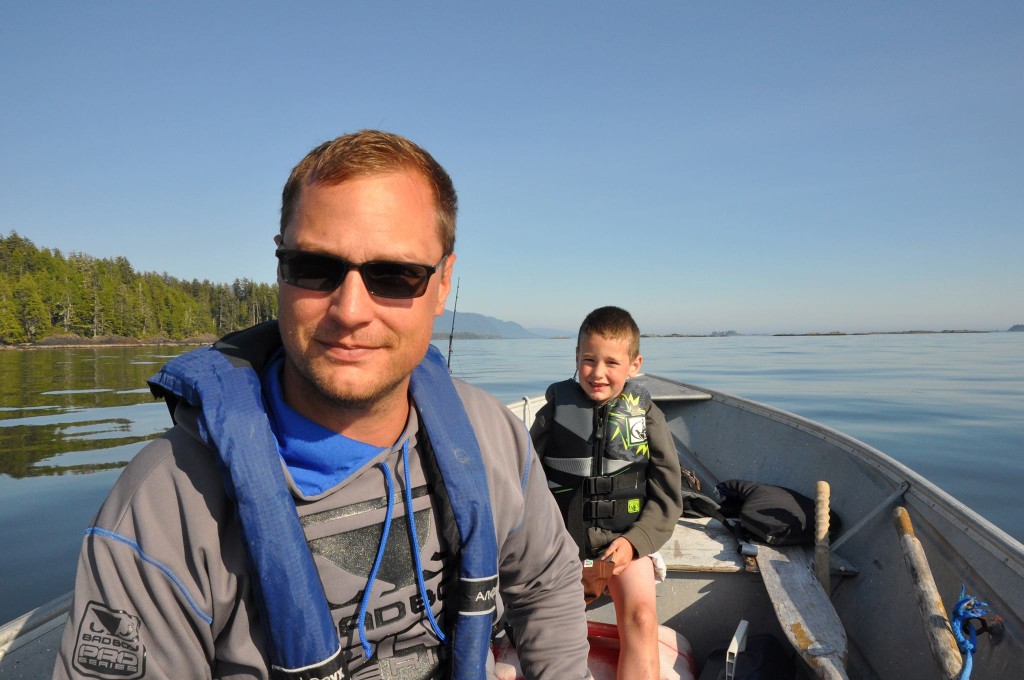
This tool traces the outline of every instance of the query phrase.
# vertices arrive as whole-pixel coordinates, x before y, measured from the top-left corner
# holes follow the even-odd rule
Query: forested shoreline
[[[0,345],[32,343],[74,344],[82,339],[91,343],[183,341],[220,335],[274,318],[277,314],[277,285],[254,282],[244,278],[228,283],[178,279],[165,273],[137,272],[125,257],[97,258],[87,254],[38,247],[13,230],[7,237],[0,236]]]

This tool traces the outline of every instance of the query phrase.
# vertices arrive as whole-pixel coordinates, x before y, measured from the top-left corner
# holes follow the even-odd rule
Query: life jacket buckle
[[[590,501],[584,503],[584,517],[589,520],[598,519],[608,519],[616,516],[616,501],[604,500]]]
[[[615,482],[613,478],[608,476],[599,476],[597,477],[588,477],[584,479],[583,486],[583,493],[589,496],[608,494],[615,490]]]

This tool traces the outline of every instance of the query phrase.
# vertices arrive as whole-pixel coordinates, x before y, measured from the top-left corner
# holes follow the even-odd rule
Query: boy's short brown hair
[[[639,344],[640,330],[629,312],[621,308],[613,306],[606,306],[594,310],[587,315],[581,324],[578,336],[577,349],[583,336],[596,334],[606,338],[625,339],[629,342],[629,357],[631,361],[639,355]]]

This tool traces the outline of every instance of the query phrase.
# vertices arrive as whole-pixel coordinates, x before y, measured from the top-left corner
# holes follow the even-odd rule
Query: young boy
[[[604,560],[613,566],[608,588],[614,604],[620,637],[617,678],[660,678],[655,593],[655,582],[664,579],[664,564],[657,550],[669,539],[682,510],[679,461],[663,414],[643,387],[626,382],[640,370],[639,329],[628,311],[612,306],[595,309],[582,321],[575,356],[580,381],[568,380],[551,385],[530,432],[566,524],[577,543],[582,560]]]

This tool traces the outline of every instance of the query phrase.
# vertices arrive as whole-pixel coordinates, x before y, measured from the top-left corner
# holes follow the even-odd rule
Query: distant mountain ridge
[[[455,312],[454,337],[473,338],[519,339],[535,339],[567,336],[568,332],[551,329],[527,329],[517,323],[475,313],[468,313]],[[435,319],[433,327],[433,334],[435,338],[447,338],[452,332],[452,311],[446,309],[441,316]]]

